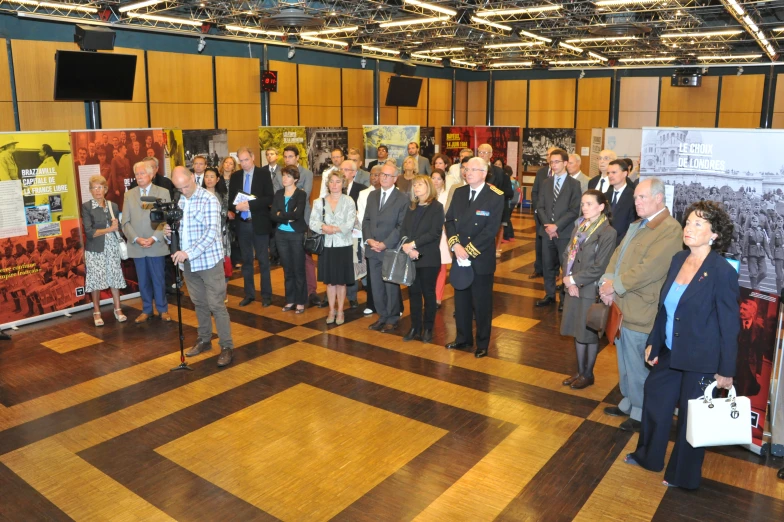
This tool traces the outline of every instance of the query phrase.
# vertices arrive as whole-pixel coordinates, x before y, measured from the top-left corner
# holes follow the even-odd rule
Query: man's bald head
[[[188,198],[194,193],[197,187],[196,186],[195,180],[191,172],[186,168],[182,166],[176,166],[172,172],[172,181],[175,187],[180,190],[185,197]]]
[[[607,170],[609,163],[617,159],[617,155],[615,151],[606,149],[600,152],[599,156],[598,167],[603,177]]]

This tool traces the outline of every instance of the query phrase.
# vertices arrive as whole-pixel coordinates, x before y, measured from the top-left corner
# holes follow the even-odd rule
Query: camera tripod
[[[175,371],[182,370],[193,371],[193,368],[189,367],[185,360],[184,349],[184,340],[181,303],[181,290],[182,280],[180,271],[177,263],[174,263],[175,280],[178,316],[180,355],[180,364],[169,371]],[[168,224],[170,225],[172,242],[171,240],[170,252],[172,255],[180,249],[179,232],[179,222],[173,222]]]

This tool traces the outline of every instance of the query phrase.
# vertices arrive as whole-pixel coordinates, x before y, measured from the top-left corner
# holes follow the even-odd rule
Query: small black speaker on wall
[[[116,34],[113,30],[101,27],[82,25],[75,25],[75,31],[74,40],[78,45],[81,50],[86,51],[109,50],[113,50]]]
[[[394,73],[398,75],[405,76],[414,76],[416,70],[416,66],[399,62],[396,62],[394,66]]]

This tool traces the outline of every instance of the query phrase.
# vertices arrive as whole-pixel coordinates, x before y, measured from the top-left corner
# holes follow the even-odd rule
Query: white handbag
[[[115,232],[117,238],[119,242],[118,246],[121,260],[127,260],[129,257],[128,252],[127,245],[118,231]],[[109,208],[109,212],[112,219],[115,219],[112,208],[112,205],[111,201],[106,201]]]
[[[688,400],[688,409],[686,439],[694,447],[704,447],[748,444],[752,443],[751,408],[750,399],[746,397],[737,397],[734,385],[730,390],[727,398],[713,398],[713,392],[716,387],[716,382],[712,382],[705,390],[703,398]]]

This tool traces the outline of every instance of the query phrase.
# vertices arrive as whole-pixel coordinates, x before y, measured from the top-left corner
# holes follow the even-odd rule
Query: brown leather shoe
[[[162,320],[166,322],[171,322],[172,320],[172,318],[168,312],[164,312],[160,314],[161,321]]]
[[[218,358],[217,365],[219,367],[223,367],[228,365],[232,362],[233,356],[233,350],[230,348],[222,348],[221,353]]]
[[[147,313],[142,313],[135,319],[135,323],[138,324],[148,321],[150,317]]]
[[[573,389],[583,389],[589,386],[594,384],[594,376],[587,378],[583,376],[579,376],[579,378],[569,385]]]
[[[398,328],[398,323],[392,324],[386,323],[388,324],[384,324],[384,325],[380,330],[381,333],[391,333],[397,330]]]
[[[579,373],[578,373],[564,380],[562,383],[564,386],[568,386],[579,379],[580,377]]]
[[[212,348],[211,342],[205,342],[198,340],[194,346],[188,351],[184,353],[188,357],[196,356],[197,355]]]

